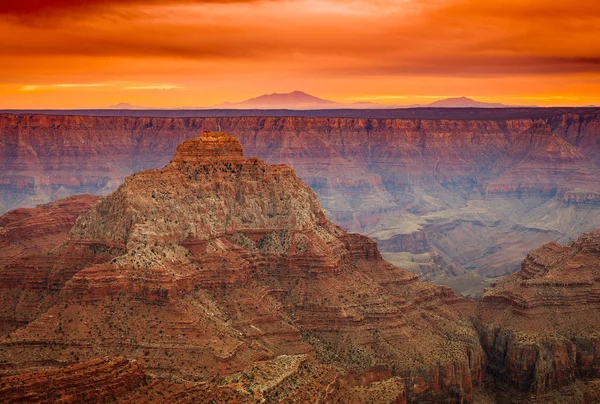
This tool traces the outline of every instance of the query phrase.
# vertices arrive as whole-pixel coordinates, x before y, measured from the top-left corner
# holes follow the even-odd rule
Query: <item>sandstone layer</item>
[[[466,317],[473,305],[455,296],[451,289],[422,282],[416,276],[383,260],[375,242],[361,235],[348,233],[327,219],[317,200],[317,195],[286,165],[268,165],[258,158],[244,159],[240,143],[225,134],[205,132],[198,139],[181,143],[170,163],[160,170],[146,170],[126,178],[121,186],[80,216],[64,241],[50,251],[48,260],[35,262],[36,269],[56,280],[35,286],[51,296],[40,311],[0,339],[0,374],[29,385],[38,373],[43,382],[63,367],[68,375],[78,374],[77,363],[107,358],[126,358],[129,367],[139,365],[143,371],[131,371],[134,382],[122,383],[128,394],[138,394],[135,380],[146,377],[176,384],[168,401],[267,402],[472,402],[474,388],[483,381],[486,360],[476,332]],[[17,301],[29,291],[20,287],[9,298]],[[15,275],[20,269],[10,265],[3,268],[4,275]],[[85,381],[72,381],[66,375],[65,386]]]

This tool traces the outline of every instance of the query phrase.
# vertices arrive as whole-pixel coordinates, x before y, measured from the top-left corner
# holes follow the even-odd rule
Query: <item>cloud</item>
[[[149,0],[2,0],[0,7],[0,15],[19,17],[23,17],[46,16],[50,15],[54,17],[60,13],[64,14],[92,12],[105,12],[112,9],[132,7],[155,6],[190,4],[238,3],[258,1],[260,0]]]
[[[9,24],[0,25],[0,57],[63,57],[128,58],[206,60],[229,60],[243,69],[250,60],[280,66],[291,60],[295,68],[332,74],[417,75],[450,75],[467,76],[509,74],[538,74],[600,72],[600,4],[594,1],[532,0],[527,2],[512,0],[477,1],[473,0],[412,0],[408,18],[402,10],[386,14],[386,4],[364,0],[369,5],[367,13],[340,14],[331,7],[322,7],[318,10],[306,8],[306,1],[261,3],[261,7],[244,5],[242,0],[234,6],[222,7],[227,1],[201,2],[174,0],[165,3],[152,0],[100,1],[69,0],[33,2],[36,6],[10,0],[3,8],[23,14],[28,6],[37,11],[45,7],[72,9],[87,7],[158,5],[138,19],[98,17],[94,15],[56,27],[45,27]],[[169,6],[183,3],[214,4],[201,9]]]
[[[52,89],[67,89],[88,88],[99,87],[103,87],[107,84],[101,83],[62,83],[60,84],[34,85],[25,85],[19,88],[19,91],[34,91]]]
[[[160,84],[156,85],[143,85],[127,86],[123,89],[128,90],[165,90],[184,89],[184,87],[176,85],[164,84]]]
[[[19,88],[19,91],[24,92],[29,92],[49,90],[74,89],[101,88],[119,89],[136,91],[141,90],[171,90],[184,89],[184,87],[182,86],[170,84],[138,84],[124,85],[116,83],[59,83],[57,84],[34,84],[24,85]]]
[[[0,5],[0,85],[35,86],[39,83],[134,83],[118,89],[132,96],[149,97],[152,90],[211,86],[235,87],[232,83],[250,82],[270,92],[275,81],[286,91],[294,88],[298,81],[328,83],[350,89],[360,81],[364,87],[363,93],[375,93],[365,82],[400,82],[398,78],[411,77],[411,83],[425,87],[441,83],[488,83],[496,79],[505,80],[503,85],[494,82],[496,87],[508,87],[508,83],[544,87],[545,98],[559,80],[565,86],[562,91],[591,93],[598,90],[600,71],[600,2],[589,0],[284,0],[118,0],[87,0],[29,1],[3,0]],[[476,90],[465,94],[484,94],[474,84]],[[432,94],[455,89],[432,90]],[[406,94],[401,87],[397,94]]]

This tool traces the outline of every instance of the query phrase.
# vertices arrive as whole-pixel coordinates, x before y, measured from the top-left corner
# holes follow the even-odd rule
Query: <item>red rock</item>
[[[245,160],[243,156],[243,150],[241,144],[237,140],[222,133],[205,131],[197,140],[187,140],[178,146],[174,157],[170,164],[172,167],[182,167],[187,164],[196,165],[210,165],[217,162],[235,164],[243,164]]]
[[[239,143],[224,134],[205,134],[179,148],[171,164],[159,170],[142,171],[127,178],[122,186],[78,219],[68,238],[56,252],[58,260],[69,261],[76,250],[87,265],[65,279],[55,303],[32,321],[0,339],[0,369],[6,375],[47,369],[104,356],[119,356],[140,361],[150,376],[168,376],[193,386],[180,392],[191,397],[222,397],[224,391],[234,400],[265,399],[292,402],[340,400],[373,397],[412,402],[471,401],[473,388],[483,381],[486,362],[476,334],[465,313],[466,302],[456,297],[449,288],[431,285],[383,260],[374,242],[364,236],[349,234],[327,219],[313,191],[301,181],[289,167],[268,165],[258,159],[240,160]],[[223,146],[213,157],[204,149]]]
[[[75,223],[78,216],[90,209],[100,198],[90,195],[80,195],[71,197],[34,208],[24,208],[11,211],[0,217],[0,299],[3,303],[0,307],[0,334],[4,334],[26,324],[51,306],[55,301],[56,296],[68,278],[85,264],[77,264],[84,256],[78,256],[81,249],[73,247],[59,256],[53,252],[67,239],[68,233]]]
[[[519,271],[503,278],[487,291],[477,310],[478,327],[483,347],[486,351],[492,375],[518,390],[538,394],[554,391],[571,384],[577,379],[587,380],[600,377],[600,340],[598,336],[600,321],[600,230],[582,236],[576,241],[567,246],[550,243],[530,253]]]
[[[53,402],[70,403],[99,402],[112,400],[147,384],[148,378],[136,362],[130,362],[120,358],[100,358],[72,366],[64,369],[29,373],[0,379],[0,402]]]
[[[316,191],[329,217],[348,230],[369,234],[381,225],[409,212],[419,216],[437,215],[436,222],[422,229],[430,245],[428,253],[440,252],[447,264],[434,270],[428,267],[416,272],[434,275],[451,275],[445,268],[457,268],[451,272],[459,274],[473,269],[483,276],[500,275],[516,270],[526,254],[521,246],[530,246],[538,240],[569,240],[600,225],[593,219],[600,204],[598,179],[600,160],[599,119],[597,110],[529,110],[530,118],[521,118],[526,111],[518,112],[519,119],[510,119],[511,113],[496,112],[499,118],[481,119],[488,113],[457,114],[457,119],[420,119],[269,117],[184,118],[27,115],[0,115],[0,212],[15,207],[28,206],[81,192],[106,194],[115,190],[132,172],[163,166],[169,162],[178,144],[204,130],[223,130],[237,137],[250,155],[258,156],[269,164],[290,164],[302,179]],[[468,209],[471,202],[485,200],[493,220],[480,222],[486,232],[478,232],[465,217],[456,220],[454,209]],[[534,224],[526,223],[530,210],[536,208],[550,216],[566,215],[571,225],[559,229],[546,229],[547,218]],[[406,245],[406,252],[415,251],[414,245]],[[504,204],[511,209],[499,210],[497,204]],[[388,246],[395,252],[401,247],[397,244]],[[465,238],[464,242],[453,243],[457,237]],[[574,216],[566,210],[584,212]],[[508,231],[515,234],[504,242]],[[446,212],[447,220],[439,219]]]

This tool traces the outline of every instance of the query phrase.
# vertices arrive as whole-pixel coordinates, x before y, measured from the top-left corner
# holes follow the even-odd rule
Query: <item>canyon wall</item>
[[[22,208],[14,210],[0,217],[0,295],[0,335],[4,335],[28,323],[55,303],[57,295],[68,278],[88,263],[89,254],[85,254],[80,248],[73,248],[69,254],[65,254],[59,259],[50,253],[60,246],[80,215],[87,212],[100,198],[92,195],[77,195],[33,208]]]
[[[458,298],[449,288],[422,282],[418,277],[383,260],[375,242],[359,234],[347,232],[326,218],[314,191],[304,184],[291,168],[244,157],[240,143],[223,133],[203,133],[198,139],[181,143],[167,166],[130,175],[116,191],[102,199],[89,195],[76,196],[34,208],[19,209],[0,216],[1,333],[0,338],[0,401],[10,402],[26,397],[34,401],[93,402],[112,400],[123,402],[203,402],[438,403],[519,402],[542,403],[593,403],[599,401],[600,359],[600,231],[585,234],[567,246],[551,242],[529,253],[520,270],[493,283],[478,303]],[[389,238],[390,255],[410,250],[416,256],[429,254],[435,239],[426,234],[407,231],[423,217],[406,213],[405,234]],[[483,227],[483,212],[469,222],[472,228]],[[450,234],[458,227],[452,223],[442,229]]]
[[[161,167],[169,161],[178,143],[197,136],[201,131],[220,129],[238,138],[244,147],[246,155],[260,157],[268,163],[290,165],[306,183],[316,191],[329,217],[347,229],[369,235],[379,242],[384,252],[396,253],[397,264],[411,263],[417,273],[426,273],[429,280],[474,271],[484,277],[501,275],[516,270],[528,249],[552,240],[569,241],[581,233],[600,226],[600,186],[597,181],[600,161],[600,115],[597,110],[549,111],[531,109],[531,118],[487,119],[422,119],[295,117],[196,117],[176,118],[108,116],[0,115],[0,211],[41,203],[78,193],[106,194],[116,189],[126,176],[144,169]],[[419,239],[419,246],[406,242]]]

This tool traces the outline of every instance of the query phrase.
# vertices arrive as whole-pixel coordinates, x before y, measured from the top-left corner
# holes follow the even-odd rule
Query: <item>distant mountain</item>
[[[239,102],[227,102],[209,107],[180,107],[171,109],[209,109],[274,110],[280,109],[301,110],[357,109],[379,109],[383,110],[396,109],[423,108],[505,108],[513,106],[496,103],[489,103],[481,102],[465,97],[448,98],[436,101],[430,104],[418,104],[403,106],[378,104],[373,102],[364,102],[346,103],[338,102],[322,98],[300,91],[295,91],[288,93],[278,93],[266,94],[243,101]],[[107,109],[122,110],[155,109],[164,109],[162,108],[151,108],[136,106],[129,103],[120,103],[111,106]]]
[[[217,109],[290,109],[294,110],[345,109],[385,109],[408,108],[505,108],[511,106],[498,103],[489,103],[481,102],[465,97],[460,97],[444,99],[436,101],[430,104],[420,104],[404,106],[386,105],[370,102],[342,103],[321,98],[312,95],[301,91],[294,91],[289,93],[282,93],[266,94],[240,102],[234,103],[227,102],[213,107]]]
[[[330,106],[336,104],[336,102],[320,98],[301,91],[294,91],[290,93],[279,93],[267,94],[238,103],[237,106],[242,107],[249,107],[254,108],[258,106],[265,107],[274,107],[278,108],[282,105],[289,105],[297,107],[312,106]]]
[[[453,98],[450,98],[439,100],[425,106],[425,107],[442,108],[505,108],[510,106],[499,103],[489,103],[481,102],[465,97],[457,97]]]
[[[112,105],[108,108],[111,109],[123,110],[130,109],[144,109],[144,108],[132,105],[133,104],[127,103],[117,103],[119,104]]]
[[[214,108],[223,109],[290,109],[299,110],[322,109],[381,109],[396,108],[392,106],[387,106],[370,102],[345,103],[341,103],[317,97],[301,91],[294,91],[289,93],[276,93],[263,95],[240,102],[234,103],[228,102],[214,106]]]

